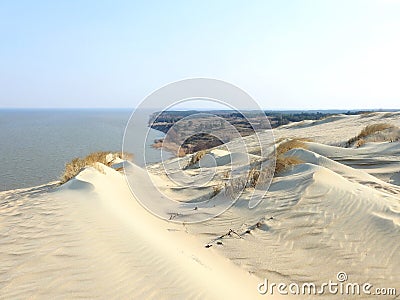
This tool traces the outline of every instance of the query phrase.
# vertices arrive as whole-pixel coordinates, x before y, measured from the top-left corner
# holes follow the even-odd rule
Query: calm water
[[[63,171],[65,163],[76,157],[82,157],[93,151],[120,151],[122,147],[123,134],[127,122],[132,111],[128,110],[0,110],[0,191],[33,186],[58,180]],[[146,156],[153,162],[159,161],[159,150],[151,148],[150,142],[157,138],[163,137],[163,133],[151,129],[146,147]],[[140,121],[135,128],[135,132],[130,133],[141,137],[148,130],[147,123],[150,111],[143,111]],[[143,166],[143,143],[139,143],[129,150],[135,157],[134,162]]]

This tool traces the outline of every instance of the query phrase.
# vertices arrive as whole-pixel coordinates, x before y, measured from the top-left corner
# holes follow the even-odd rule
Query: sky
[[[0,0],[0,107],[36,108],[93,107],[135,107],[150,93],[168,83],[188,78],[203,77],[220,79],[231,83],[246,91],[265,109],[359,109],[400,108],[400,0],[360,0],[292,1],[288,0],[264,1],[124,1],[78,0],[40,1]]]

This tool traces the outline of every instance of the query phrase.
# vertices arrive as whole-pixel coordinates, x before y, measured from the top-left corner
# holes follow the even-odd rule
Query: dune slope
[[[225,296],[232,298],[257,297],[256,287],[259,280],[209,249],[205,249],[202,244],[187,233],[182,225],[170,224],[151,215],[138,204],[132,197],[122,174],[104,166],[105,175],[92,168],[88,168],[62,187],[51,185],[29,189],[0,193],[1,242],[0,247],[0,290],[1,298],[13,299],[32,298],[86,298],[183,299],[220,299]]]

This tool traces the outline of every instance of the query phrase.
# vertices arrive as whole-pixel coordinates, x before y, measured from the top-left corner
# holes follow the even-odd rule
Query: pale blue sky
[[[170,82],[190,77],[210,77],[228,81],[247,91],[266,109],[307,109],[400,108],[400,1],[393,0],[273,1],[122,1],[0,1],[0,107],[135,107],[143,98],[154,90]]]

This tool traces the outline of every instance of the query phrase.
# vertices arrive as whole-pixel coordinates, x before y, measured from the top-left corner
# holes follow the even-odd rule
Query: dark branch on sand
[[[225,234],[219,236],[211,241],[204,246],[208,248],[212,247],[215,242],[218,245],[223,245],[222,241],[221,240],[227,237],[231,237],[235,236],[241,239],[243,239],[244,234],[251,234],[252,231],[256,229],[261,229],[265,224],[265,218],[261,218],[258,222],[253,225],[248,226],[246,230],[240,233],[232,229],[228,229],[230,230]],[[269,219],[268,217],[268,221],[274,219],[274,217],[270,217]]]
[[[229,230],[227,233],[220,236],[219,236],[205,245],[206,248],[210,248],[212,245],[212,243],[216,243],[215,242],[220,245],[222,245],[222,243],[223,242],[219,241],[226,237],[232,237],[234,235],[241,239],[243,237],[235,231],[236,230],[230,229]]]
[[[172,220],[179,216],[181,216],[181,214],[179,213],[170,213],[169,221],[170,220]]]

